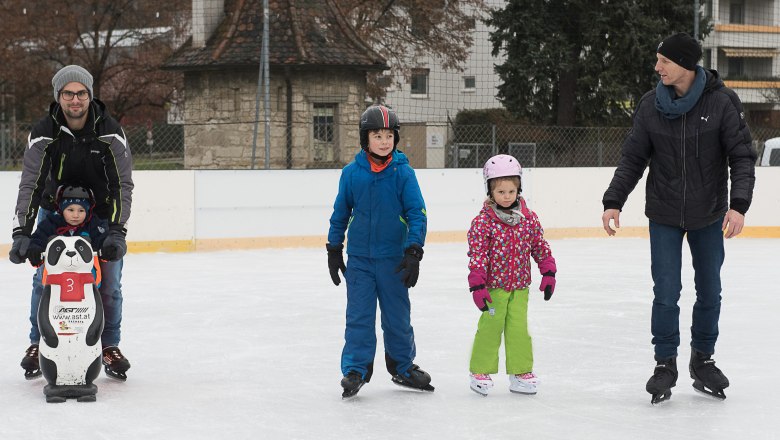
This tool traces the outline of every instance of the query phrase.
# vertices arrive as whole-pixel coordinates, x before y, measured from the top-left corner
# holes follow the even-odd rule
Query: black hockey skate
[[[646,385],[647,392],[651,394],[651,403],[655,405],[670,399],[671,395],[671,388],[676,386],[676,381],[678,377],[678,371],[676,365],[676,357],[664,359],[656,359],[657,363],[653,375],[648,381]]]
[[[715,362],[709,354],[705,354],[694,349],[692,352],[689,366],[690,376],[694,381],[693,386],[697,391],[721,400],[727,399],[723,390],[729,386],[729,381],[719,368],[715,367]]]
[[[347,400],[352,398],[356,396],[358,392],[366,382],[360,373],[354,371],[350,371],[346,376],[342,378],[341,385],[344,390],[342,394],[342,399]]]
[[[128,360],[122,354],[118,347],[114,346],[111,346],[103,348],[102,363],[104,366],[104,370],[107,376],[109,377],[123,382],[127,380],[126,372],[131,366]]]
[[[25,352],[25,355],[20,364],[25,371],[25,379],[32,380],[42,376],[42,374],[39,363],[39,344],[31,344]]]
[[[401,374],[397,373],[393,375],[392,382],[397,385],[406,388],[419,391],[433,392],[435,388],[430,385],[431,377],[428,373],[420,369],[421,368],[414,363],[405,373]]]

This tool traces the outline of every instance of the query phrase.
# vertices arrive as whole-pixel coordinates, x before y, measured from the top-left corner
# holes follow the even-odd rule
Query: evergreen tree
[[[566,126],[627,124],[632,110],[643,94],[655,86],[658,79],[654,71],[656,46],[662,39],[676,32],[693,33],[693,2],[674,0],[508,0],[505,8],[493,11],[486,22],[493,29],[490,34],[493,56],[505,55],[505,62],[494,67],[502,82],[498,89],[498,97],[510,112],[536,123]],[[710,32],[709,21],[705,17],[700,23],[700,39]]]

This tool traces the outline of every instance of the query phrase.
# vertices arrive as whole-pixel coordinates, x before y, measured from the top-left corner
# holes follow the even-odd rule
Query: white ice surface
[[[653,408],[643,387],[653,368],[649,329],[652,293],[647,239],[558,239],[551,242],[559,269],[557,290],[551,302],[543,302],[535,275],[529,316],[535,349],[535,370],[542,380],[539,395],[525,396],[508,393],[506,375],[496,375],[496,386],[485,399],[468,390],[468,360],[478,315],[466,287],[466,244],[431,244],[427,246],[419,283],[411,292],[418,364],[433,376],[434,394],[409,392],[390,384],[379,349],[374,377],[354,401],[341,401],[339,362],[343,339],[345,288],[333,286],[327,274],[324,249],[296,249],[164,254],[131,254],[125,259],[123,350],[133,364],[125,384],[99,376],[97,403],[46,404],[42,391],[45,380],[25,381],[19,364],[27,344],[31,267],[1,263],[3,334],[0,340],[0,439],[334,439],[780,439],[780,407],[776,384],[780,362],[778,316],[780,309],[780,240],[735,239],[727,241],[720,337],[715,358],[732,383],[722,403],[694,392],[686,370],[693,286],[689,254],[685,251],[681,322],[680,376],[671,401]]]

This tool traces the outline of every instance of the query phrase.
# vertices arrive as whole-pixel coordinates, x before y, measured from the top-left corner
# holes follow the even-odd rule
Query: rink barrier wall
[[[133,209],[128,227],[129,252],[170,252],[287,247],[324,247],[333,203],[337,192],[340,170],[182,170],[178,171],[134,171]],[[602,205],[601,198],[614,172],[614,168],[538,168],[523,170],[523,193],[529,205],[539,216],[548,239],[607,237],[601,226]],[[428,242],[464,242],[470,222],[479,211],[485,198],[482,169],[423,169],[416,172],[426,203],[428,216]],[[780,238],[780,167],[758,167],[753,202],[746,218],[746,226],[740,238]],[[0,229],[9,233],[0,235],[0,253],[6,256],[12,240],[10,234],[20,176],[20,172],[0,172]],[[647,219],[644,215],[644,177],[629,198],[621,214],[621,226],[616,237],[647,237]]]

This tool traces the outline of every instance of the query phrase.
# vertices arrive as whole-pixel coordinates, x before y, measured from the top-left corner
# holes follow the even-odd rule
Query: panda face
[[[47,246],[46,255],[46,267],[49,273],[78,272],[87,272],[91,271],[93,264],[93,251],[88,241],[82,237],[75,236],[71,237],[63,236],[53,237]]]

